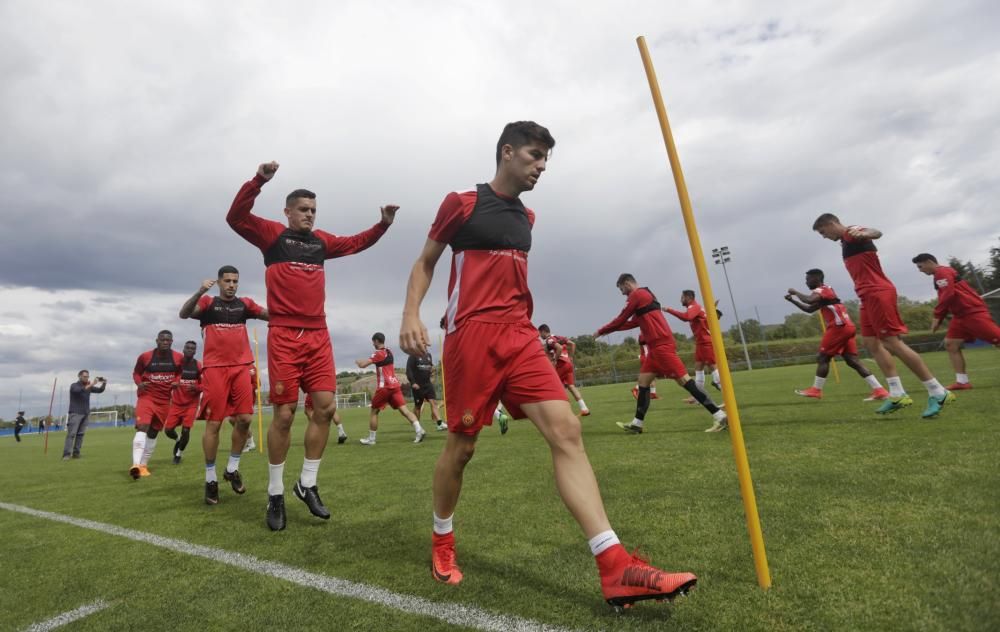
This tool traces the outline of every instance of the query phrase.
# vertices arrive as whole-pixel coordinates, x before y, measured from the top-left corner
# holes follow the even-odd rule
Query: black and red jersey
[[[625,307],[616,318],[598,330],[598,335],[604,335],[616,331],[621,331],[639,327],[643,341],[646,345],[653,346],[664,344],[675,344],[672,331],[663,315],[660,305],[651,291],[647,288],[637,288],[628,294]]]
[[[684,312],[667,307],[667,312],[676,317],[689,323],[696,345],[712,345],[711,334],[707,322],[707,316],[703,307],[695,301],[691,300]]]
[[[567,337],[556,335],[551,335],[544,340],[546,352],[551,358],[555,352],[557,344],[562,346],[559,356],[556,359],[558,363],[572,362],[569,353],[569,341]]]
[[[200,310],[198,318],[201,324],[204,341],[203,362],[204,367],[218,367],[251,364],[253,360],[245,323],[249,319],[259,317],[263,309],[250,298],[236,297],[228,301],[219,296],[212,297],[207,295],[201,297],[197,304]]]
[[[147,397],[161,403],[169,403],[173,384],[180,378],[183,362],[183,356],[180,352],[171,350],[161,353],[155,348],[139,355],[133,370],[133,379],[136,386],[146,381],[147,385],[143,392],[138,393],[138,397]]]
[[[171,405],[181,408],[196,406],[203,388],[201,379],[202,363],[193,358],[191,360],[183,363],[178,380],[174,383],[171,398]]]
[[[949,266],[938,266],[933,274],[934,286],[938,296],[938,303],[934,310],[934,317],[939,320],[944,318],[948,313],[960,317],[966,316],[980,312],[989,312],[988,308],[983,300],[968,283],[959,276],[958,272]]]
[[[533,301],[527,282],[527,260],[531,245],[531,233],[535,215],[517,198],[511,198],[495,192],[488,184],[478,184],[475,190],[448,194],[442,203],[429,233],[429,239],[450,245],[453,252],[448,291],[448,304],[445,320],[446,332],[453,332],[466,320],[500,323],[529,322],[533,309]]]
[[[848,325],[853,325],[846,308],[837,296],[834,290],[829,286],[824,284],[812,291],[812,295],[817,296],[821,307],[821,313],[827,328],[836,327],[842,327]]]
[[[270,316],[270,325],[310,329],[326,329],[324,260],[350,255],[366,249],[379,240],[389,226],[380,222],[364,232],[349,237],[340,237],[318,230],[303,233],[297,232],[278,222],[261,218],[251,213],[254,202],[266,180],[258,174],[240,188],[227,216],[227,223],[242,237],[260,249],[264,256],[266,270],[267,306]]]
[[[845,265],[854,283],[856,292],[859,297],[863,297],[866,293],[882,290],[895,289],[895,287],[882,270],[876,246],[871,239],[852,238],[846,230],[841,237],[842,253]],[[861,227],[851,225],[848,230]]]
[[[376,368],[377,388],[382,389],[395,389],[400,388],[400,383],[395,374],[393,353],[387,348],[382,348],[375,351],[370,357]]]

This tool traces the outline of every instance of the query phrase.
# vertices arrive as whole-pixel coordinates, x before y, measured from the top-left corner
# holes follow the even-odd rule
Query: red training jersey
[[[962,317],[981,312],[989,312],[985,302],[965,280],[959,277],[958,272],[949,266],[940,265],[935,270],[933,276],[934,285],[938,295],[938,303],[934,310],[934,318],[941,320],[949,313],[958,317]]]
[[[227,302],[219,296],[212,297],[205,295],[200,298],[197,304],[201,311],[198,316],[201,325],[204,342],[203,359],[204,368],[245,365],[254,363],[245,323],[248,319],[259,317],[264,309],[249,298],[239,296]]]
[[[377,388],[382,389],[396,389],[400,388],[400,383],[395,374],[393,353],[387,348],[377,350],[369,357],[374,363],[376,368]]]
[[[241,187],[227,215],[227,222],[238,234],[262,251],[266,267],[265,278],[270,325],[309,329],[326,329],[324,260],[350,255],[365,250],[379,240],[389,226],[380,222],[364,232],[349,237],[340,237],[318,230],[302,233],[295,231],[278,222],[261,218],[251,213],[254,202],[266,180],[258,174]]]
[[[466,320],[499,323],[529,322],[533,309],[533,301],[527,282],[527,263],[535,214],[517,198],[510,198],[496,192],[487,184],[478,184],[475,190],[448,194],[442,203],[428,235],[432,240],[450,245],[453,252],[448,290],[448,305],[445,317],[446,332],[453,332]]]
[[[181,368],[181,373],[178,379],[173,385],[171,396],[171,405],[180,408],[187,408],[197,405],[203,388],[201,378],[202,364],[193,358],[189,361],[184,363]]]
[[[651,346],[655,346],[666,343],[675,344],[672,332],[663,315],[660,305],[651,291],[647,288],[637,288],[628,295],[625,306],[616,318],[598,330],[599,336],[616,331],[621,331],[639,327],[644,343]]]
[[[712,341],[710,332],[707,322],[707,316],[703,307],[695,301],[691,301],[684,312],[667,307],[667,312],[676,317],[689,323],[696,345],[712,345]]]
[[[569,348],[568,343],[570,342],[566,337],[555,335],[550,335],[545,341],[545,348],[548,355],[552,357],[556,349],[556,343],[562,346],[561,352],[557,359],[557,363],[564,363],[571,362],[571,358],[569,354]]]
[[[836,327],[842,327],[848,325],[853,325],[846,308],[837,296],[834,290],[829,286],[824,284],[813,290],[811,294],[819,298],[819,303],[821,310],[822,317],[827,328]]]
[[[138,397],[147,397],[159,403],[169,403],[174,382],[180,378],[183,362],[183,356],[179,351],[170,350],[162,354],[154,348],[139,355],[133,370],[133,380],[137,386],[144,382],[148,383],[144,391],[138,393]]]
[[[888,289],[895,289],[895,287],[882,270],[876,247],[872,240],[852,238],[846,231],[841,237],[842,253],[845,265],[855,285],[855,290],[859,298],[870,292]],[[857,226],[851,226],[847,229],[862,228]]]

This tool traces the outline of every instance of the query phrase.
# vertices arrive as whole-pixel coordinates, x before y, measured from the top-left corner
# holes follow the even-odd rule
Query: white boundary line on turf
[[[1,509],[45,519],[149,544],[176,552],[202,558],[340,596],[363,600],[411,614],[432,617],[451,624],[482,630],[501,632],[512,631],[532,631],[563,632],[567,629],[519,617],[493,613],[471,606],[442,602],[435,602],[424,598],[393,592],[386,589],[315,573],[280,563],[260,559],[247,555],[112,525],[8,503],[0,502]]]
[[[24,632],[47,632],[66,625],[109,607],[111,604],[102,600],[97,601],[80,607],[74,610],[63,613],[45,621],[34,624],[25,629]]]

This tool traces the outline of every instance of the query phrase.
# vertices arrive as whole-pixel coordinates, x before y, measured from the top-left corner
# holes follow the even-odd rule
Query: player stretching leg
[[[538,342],[537,332],[530,321],[532,300],[527,284],[527,266],[534,213],[523,205],[518,195],[533,189],[544,169],[554,142],[547,129],[531,121],[507,124],[498,142],[496,152],[497,171],[493,181],[462,193],[449,193],[441,205],[421,253],[410,274],[400,336],[402,348],[409,354],[423,354],[430,346],[430,338],[418,311],[432,280],[434,268],[447,245],[453,252],[448,291],[447,333],[443,350],[448,402],[446,409],[449,431],[446,444],[436,464],[433,482],[432,576],[438,581],[457,585],[464,576],[456,560],[453,520],[463,483],[463,473],[473,455],[481,427],[491,424],[497,401],[501,399],[514,418],[529,418],[547,441],[552,454],[554,475],[560,496],[588,540],[599,570],[603,595],[608,602],[620,606],[640,600],[670,598],[693,587],[697,578],[691,573],[665,573],[626,551],[609,524],[596,480],[582,442],[580,420],[572,412],[558,376]]]
[[[174,385],[171,396],[170,408],[165,426],[164,434],[169,438],[175,440],[172,464],[180,464],[183,452],[190,439],[190,432],[197,414],[200,396],[203,389],[201,376],[202,372],[202,364],[194,358],[198,344],[194,341],[190,340],[185,343],[183,354],[183,363],[179,380]],[[181,426],[181,433],[179,438],[176,431],[177,425]]]
[[[946,333],[944,343],[956,375],[956,382],[947,387],[948,391],[972,389],[972,385],[969,380],[962,348],[964,342],[972,342],[978,339],[983,340],[1000,348],[1000,327],[994,322],[984,301],[952,267],[939,264],[933,254],[921,253],[911,260],[921,272],[933,276],[935,289],[938,296],[938,303],[934,311],[934,319],[932,323],[932,331],[936,331],[940,326],[944,318],[950,313],[952,317]]]
[[[842,357],[846,365],[855,370],[865,381],[872,390],[866,401],[889,399],[889,392],[884,389],[876,378],[859,360],[855,339],[856,329],[846,309],[832,288],[824,283],[824,272],[818,269],[811,269],[806,272],[806,285],[811,290],[811,294],[804,294],[791,287],[784,298],[806,313],[813,313],[820,310],[826,327],[820,346],[817,358],[817,368],[813,386],[803,390],[796,390],[795,393],[802,396],[821,399],[824,385],[829,372],[831,359],[838,355]]]
[[[221,426],[228,416],[233,420],[230,454],[223,477],[238,495],[246,492],[238,467],[246,443],[253,412],[253,386],[250,372],[253,367],[253,358],[246,327],[247,319],[269,320],[268,311],[247,297],[238,297],[239,273],[235,267],[227,265],[220,268],[216,280],[208,279],[182,306],[178,316],[182,318],[197,318],[200,322],[204,337],[202,418],[207,421],[202,443],[205,459],[205,504],[213,505],[219,503],[216,464]],[[217,282],[220,294],[213,298],[204,294]]]
[[[690,377],[685,366],[676,353],[676,344],[672,332],[663,315],[661,306],[648,288],[638,286],[633,275],[625,273],[619,276],[616,285],[621,293],[627,297],[626,305],[617,317],[594,333],[595,338],[613,332],[639,327],[644,341],[644,354],[638,378],[639,392],[634,420],[627,424],[619,422],[617,425],[627,432],[638,434],[643,431],[644,418],[648,409],[650,398],[649,386],[656,377],[668,377],[673,379],[713,416],[713,424],[704,432],[719,432],[728,428],[727,416]]]
[[[684,312],[667,307],[662,308],[662,310],[688,323],[691,329],[695,343],[695,385],[704,392],[705,376],[705,369],[709,368],[712,378],[712,384],[717,390],[721,390],[721,378],[716,365],[716,360],[710,332],[707,323],[707,316],[703,307],[696,302],[694,290],[682,290],[681,303],[686,309]],[[689,397],[685,402],[693,404],[697,400]]]
[[[136,431],[132,446],[132,465],[128,472],[133,479],[150,476],[147,464],[155,448],[158,432],[163,429],[169,413],[171,393],[175,382],[180,379],[183,362],[182,354],[172,350],[173,335],[169,330],[162,330],[157,335],[155,348],[138,356],[133,372],[133,379],[137,387],[137,401],[135,411],[135,425]]]
[[[359,368],[365,368],[372,365],[376,366],[377,389],[372,399],[370,411],[369,437],[360,439],[361,444],[371,446],[376,445],[376,435],[378,427],[378,416],[381,410],[387,405],[398,411],[412,426],[415,432],[415,437],[413,443],[421,443],[426,435],[417,418],[407,407],[402,395],[400,382],[395,375],[393,352],[385,347],[385,335],[377,331],[372,337],[372,341],[375,351],[368,359],[360,359],[355,362]]]
[[[880,414],[889,414],[912,404],[912,400],[903,388],[893,357],[898,357],[920,380],[928,392],[928,403],[921,416],[925,418],[937,417],[945,404],[955,400],[955,396],[941,385],[918,354],[902,341],[900,335],[908,331],[898,312],[896,288],[883,272],[874,242],[883,235],[879,230],[857,226],[844,226],[834,214],[827,213],[817,217],[812,228],[824,238],[841,242],[844,263],[855,285],[855,290],[861,301],[860,315],[862,339],[867,349],[883,371],[889,387],[890,396],[876,412]]]
[[[288,225],[256,216],[251,211],[262,186],[273,178],[280,165],[275,162],[260,164],[255,176],[241,187],[227,216],[227,222],[238,234],[261,250],[266,268],[267,305],[270,316],[267,345],[270,398],[275,410],[268,432],[267,442],[269,466],[268,502],[266,522],[271,530],[283,530],[286,525],[283,473],[290,440],[290,434],[300,387],[311,395],[316,408],[305,432],[305,456],[301,472],[293,491],[315,517],[329,520],[330,514],[319,496],[317,482],[318,470],[328,439],[330,425],[336,406],[336,382],[333,351],[325,316],[325,260],[351,255],[366,249],[379,240],[394,220],[398,205],[386,205],[380,209],[380,221],[365,232],[343,238],[313,228],[317,211],[315,193],[299,188],[286,196],[284,212]]]
[[[573,358],[575,354],[576,344],[566,337],[553,335],[548,325],[544,324],[537,328],[546,350],[547,354],[563,384],[571,393],[578,405],[581,417],[590,415],[590,412],[579,390],[575,385]]]

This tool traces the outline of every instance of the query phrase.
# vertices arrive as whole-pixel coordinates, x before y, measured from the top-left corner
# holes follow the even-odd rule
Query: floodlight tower
[[[734,316],[736,319],[740,337],[748,370],[752,370],[752,363],[751,363],[745,338],[740,319],[738,314],[729,279],[726,264],[731,261],[730,249],[726,246],[712,249],[712,254],[715,264],[721,264],[723,269],[725,278],[732,303]]]

